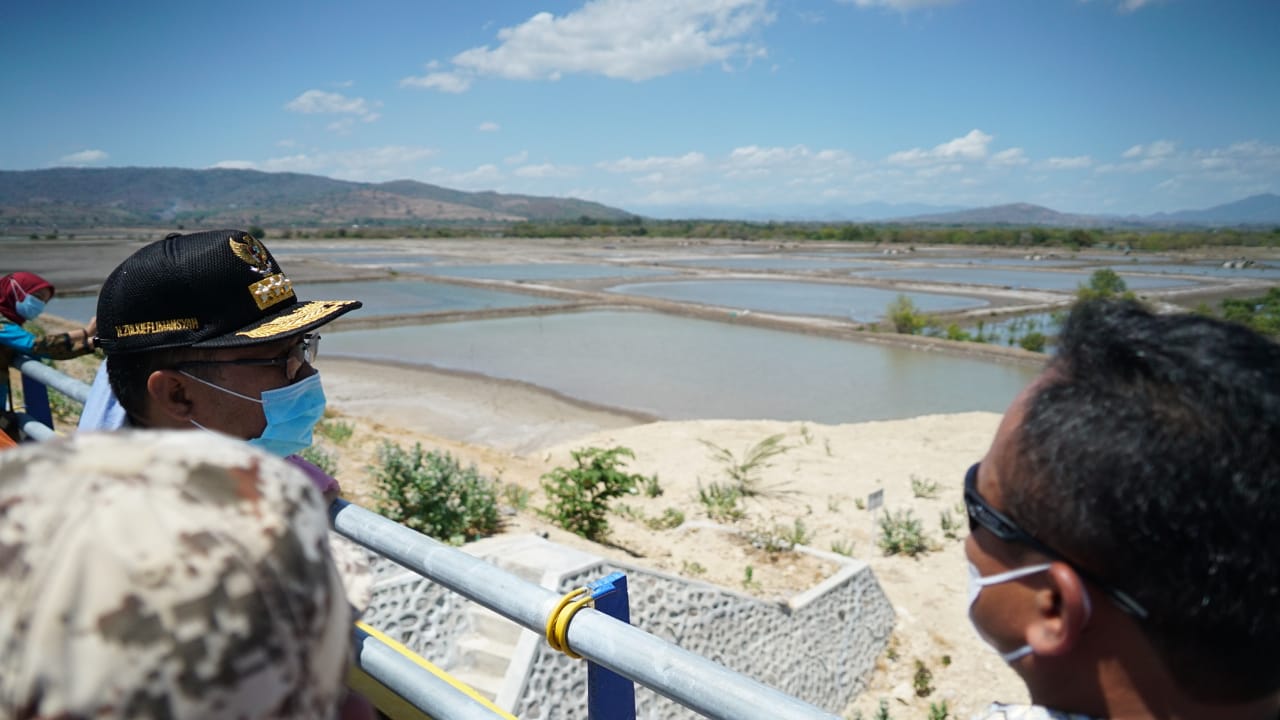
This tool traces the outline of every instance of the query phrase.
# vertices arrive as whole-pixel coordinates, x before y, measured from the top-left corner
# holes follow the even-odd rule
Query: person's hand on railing
[[[89,322],[84,329],[88,336],[88,337],[92,337],[97,334],[97,326],[96,315],[89,320]]]

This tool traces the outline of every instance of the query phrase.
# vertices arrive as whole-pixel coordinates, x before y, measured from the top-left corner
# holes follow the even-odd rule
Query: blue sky
[[[0,170],[85,166],[237,167],[310,173],[358,181],[413,179],[459,189],[578,196],[648,215],[775,212],[818,216],[867,203],[919,203],[956,207],[1028,201],[1068,212],[1129,214],[1205,207],[1280,188],[1280,1],[1262,0],[592,0],[528,2],[322,1],[100,2],[9,2],[0,7]]]

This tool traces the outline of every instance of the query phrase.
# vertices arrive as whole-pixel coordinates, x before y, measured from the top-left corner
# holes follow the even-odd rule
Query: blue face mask
[[[259,437],[249,439],[248,443],[280,457],[286,457],[300,452],[312,444],[313,429],[323,416],[326,400],[318,372],[290,385],[262,392],[261,399],[256,399],[219,386],[184,372],[183,374],[204,384],[227,393],[262,405],[267,426]],[[192,421],[198,427],[204,427]]]
[[[35,320],[44,310],[47,304],[34,294],[29,294],[16,304],[15,308],[18,314],[27,320]]]

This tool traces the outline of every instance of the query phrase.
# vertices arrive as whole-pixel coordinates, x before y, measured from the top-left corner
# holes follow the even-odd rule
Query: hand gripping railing
[[[800,700],[590,608],[580,609],[565,636],[574,653],[647,687],[707,717],[726,720],[829,719],[836,717]],[[346,501],[336,500],[330,507],[331,524],[338,533],[541,635],[549,616],[562,596]]]

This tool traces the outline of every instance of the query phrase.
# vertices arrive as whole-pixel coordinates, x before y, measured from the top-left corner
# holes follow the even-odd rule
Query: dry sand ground
[[[1017,701],[1026,697],[1018,678],[976,636],[967,619],[961,485],[964,469],[985,452],[1000,417],[994,413],[972,413],[834,426],[795,422],[710,420],[642,423],[626,416],[583,407],[529,387],[468,376],[320,358],[319,363],[336,421],[350,423],[355,433],[342,445],[323,438],[318,444],[339,456],[338,478],[352,499],[367,505],[374,501],[367,470],[383,441],[441,449],[530,494],[529,506],[507,517],[507,532],[542,532],[557,542],[742,590],[748,565],[754,582],[744,589],[767,598],[785,597],[811,586],[830,570],[822,563],[791,552],[769,554],[753,547],[736,533],[713,530],[697,497],[697,485],[725,481],[724,468],[705,443],[727,448],[740,457],[745,449],[774,434],[782,434],[787,450],[762,471],[759,485],[779,491],[748,503],[747,517],[732,526],[737,532],[804,525],[810,546],[823,550],[846,547],[872,567],[898,615],[893,641],[864,694],[844,712],[872,717],[880,699],[887,699],[894,718],[927,718],[930,702],[947,701],[953,717],[966,718],[994,699]],[[645,475],[657,474],[663,493],[658,497],[632,496],[609,519],[612,532],[608,545],[590,543],[550,525],[533,511],[545,503],[538,477],[555,467],[571,465],[570,451],[584,446],[632,448],[636,456],[628,468]],[[885,510],[914,512],[937,548],[918,559],[884,555],[876,545],[878,514],[857,507],[874,490],[884,490]],[[685,514],[685,525],[669,530],[652,530],[642,519],[659,517],[670,508]],[[932,672],[931,694],[918,698],[913,686],[917,660]],[[911,479],[937,484],[937,497],[916,498]],[[947,539],[939,525],[945,511],[962,527],[955,538]]]

